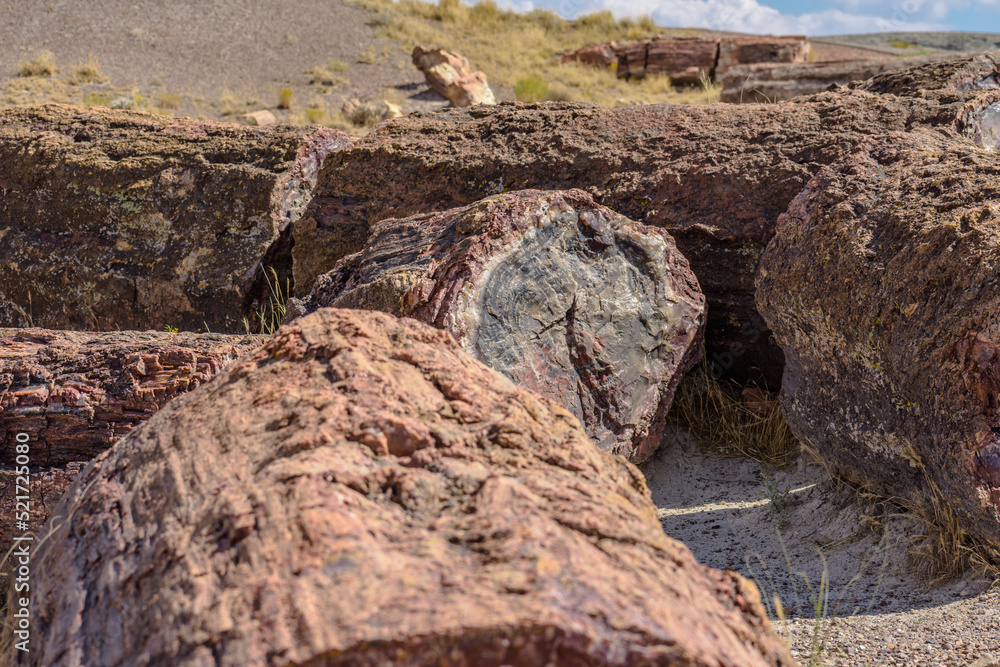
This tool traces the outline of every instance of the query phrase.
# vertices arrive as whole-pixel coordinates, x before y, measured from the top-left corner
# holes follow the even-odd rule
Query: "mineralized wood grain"
[[[29,435],[31,467],[47,467],[91,459],[149,417],[171,399],[208,381],[235,359],[260,346],[263,336],[147,332],[86,333],[37,329],[0,329],[0,466],[13,466],[15,459],[15,443],[18,432]]]
[[[161,329],[168,325],[184,330],[243,331],[242,319],[266,293],[261,265],[272,266],[284,275],[291,273],[290,261],[280,256],[291,228],[307,204],[323,156],[348,144],[347,135],[326,129],[281,127],[260,128],[164,117],[144,113],[49,105],[0,110],[0,299],[0,326],[36,326],[80,330]]]
[[[690,264],[708,300],[707,357],[721,373],[742,380],[763,380],[776,389],[779,383],[783,356],[753,304],[753,281],[760,255],[772,236],[776,219],[819,168],[842,159],[864,138],[923,124],[951,133],[967,93],[931,93],[923,100],[845,90],[821,94],[795,103],[745,106],[658,105],[639,107],[599,108],[576,104],[512,105],[412,115],[381,127],[348,149],[331,154],[325,162],[310,211],[334,211],[330,216],[317,215],[309,232],[315,258],[328,246],[327,267],[347,253],[343,236],[364,237],[359,228],[386,218],[454,208],[500,192],[534,188],[547,190],[584,189],[599,202],[634,220],[667,229]],[[303,295],[319,273],[295,279]],[[363,241],[349,251],[362,250]]]
[[[859,85],[860,89],[876,92],[910,96],[919,96],[930,90],[950,90],[964,92],[973,92],[1000,88],[1000,54],[993,52],[966,57],[941,61],[936,58],[931,62],[921,66],[912,68],[903,73],[898,72],[877,76]]]
[[[519,384],[560,402],[580,418],[597,446],[640,463],[659,447],[674,391],[682,376],[701,356],[704,322],[704,298],[687,263],[666,231],[635,223],[598,204],[582,190],[560,192],[524,191],[489,197],[467,207],[378,223],[365,250],[340,261],[333,271],[320,277],[313,291],[297,307],[301,313],[327,306],[373,309],[418,319],[452,332],[470,353]]]
[[[515,386],[465,353],[448,332],[381,313],[324,309],[283,328],[255,354],[236,362],[211,382],[173,401],[83,471],[54,512],[68,517],[34,553],[30,610],[34,641],[30,654],[7,649],[3,664],[46,665],[335,665],[677,665],[746,667],[794,664],[784,643],[770,628],[755,585],[734,573],[699,566],[687,548],[663,534],[641,474],[632,464],[594,448],[568,410]]]
[[[781,398],[785,417],[797,437],[814,446],[837,474],[874,489],[882,496],[900,498],[940,518],[939,505],[953,512],[966,533],[1000,546],[1000,180],[1000,157],[963,137],[923,131],[865,141],[844,163],[822,171],[791,205],[761,263],[757,295],[759,307],[785,349],[786,361]],[[995,96],[984,90],[978,106],[987,105]]]

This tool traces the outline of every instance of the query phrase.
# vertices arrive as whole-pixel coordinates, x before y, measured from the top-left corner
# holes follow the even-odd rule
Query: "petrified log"
[[[368,225],[383,219],[457,207],[499,192],[532,188],[558,190],[578,187],[591,193],[597,201],[632,219],[669,230],[696,275],[709,304],[706,338],[709,359],[719,371],[739,380],[763,380],[776,389],[779,384],[783,357],[753,305],[753,280],[760,254],[773,234],[775,220],[821,167],[843,158],[862,138],[921,124],[952,127],[969,93],[932,93],[926,98],[904,98],[846,90],[821,94],[796,103],[746,106],[717,105],[705,106],[663,105],[607,109],[575,104],[512,105],[411,115],[379,128],[347,150],[331,154],[325,162],[301,234],[318,271],[295,275],[300,295],[307,292],[314,279],[347,253],[361,250]]]
[[[575,418],[558,404],[518,388],[465,353],[446,331],[381,313],[324,309],[283,328],[252,356],[237,362],[210,383],[172,402],[83,471],[52,516],[66,517],[32,555],[31,653],[7,649],[7,664],[148,664],[483,665],[791,665],[788,649],[769,627],[755,585],[736,574],[699,566],[687,548],[663,534],[641,473],[628,462],[592,447]]]
[[[873,92],[900,95],[922,95],[922,91],[947,89],[970,92],[1000,88],[1000,52],[978,54],[967,58],[951,59],[943,62],[933,61],[923,66],[911,68],[904,73],[897,73],[877,76],[861,84],[858,88]]]
[[[997,280],[1000,246],[1000,157],[950,133],[917,132],[866,142],[842,164],[823,171],[791,205],[762,261],[757,296],[760,309],[785,349],[786,361],[782,397],[785,418],[798,437],[816,448],[837,474],[933,511],[938,501],[952,509],[967,532],[1000,546],[1000,284]]]
[[[804,36],[745,36],[722,38],[719,43],[719,53],[715,68],[717,75],[734,66],[761,63],[794,63],[803,62],[808,58],[810,51],[809,39]]]
[[[259,128],[163,117],[144,113],[50,105],[44,107],[4,109],[0,114],[0,258],[0,326],[38,326],[57,329],[162,329],[167,325],[187,330],[242,331],[242,320],[266,287],[261,264],[269,264],[284,275],[290,271],[276,254],[286,250],[287,234],[306,206],[323,156],[350,143],[345,134],[325,129],[283,127]]]
[[[881,59],[857,61],[778,64],[771,63],[733,66],[721,73],[717,78],[723,87],[719,100],[728,103],[766,103],[791,100],[796,97],[818,93],[831,87],[868,79],[889,72],[886,81],[898,82],[910,75],[899,75],[906,68],[931,63],[954,61],[954,55],[930,55],[898,59]]]
[[[700,358],[704,323],[704,298],[688,265],[666,231],[637,224],[596,203],[585,192],[574,190],[561,193],[526,191],[490,197],[463,208],[377,224],[365,250],[341,260],[333,271],[321,277],[298,311],[307,313],[326,306],[373,309],[418,319],[450,331],[472,355],[522,386],[559,401],[583,422],[590,437],[601,448],[639,463],[650,456],[660,444],[673,394],[680,379]]]
[[[29,436],[31,466],[47,467],[91,459],[150,416],[171,399],[206,382],[235,359],[260,346],[263,336],[142,332],[86,333],[37,329],[0,329],[0,466],[13,466],[15,459],[15,441],[20,432]]]
[[[641,78],[645,76],[646,59],[648,48],[648,41],[643,41],[622,45],[616,51],[618,60],[616,71],[618,78]]]
[[[614,41],[589,45],[575,50],[557,55],[556,61],[563,64],[567,63],[578,62],[600,68],[606,68],[618,62],[617,50],[619,45]]]
[[[701,38],[658,38],[627,45],[618,50],[619,56],[617,74],[619,78],[640,78],[656,74],[668,76],[674,84],[698,84],[703,76],[713,77],[718,51],[718,40]]]

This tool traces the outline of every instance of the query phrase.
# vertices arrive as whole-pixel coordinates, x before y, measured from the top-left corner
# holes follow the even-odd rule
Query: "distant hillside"
[[[893,32],[832,36],[824,39],[843,41],[872,46],[914,48],[938,51],[951,51],[962,52],[1000,50],[1000,34],[959,32]]]

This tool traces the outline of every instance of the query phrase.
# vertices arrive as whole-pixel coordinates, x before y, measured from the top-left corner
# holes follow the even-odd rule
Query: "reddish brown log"
[[[755,585],[736,574],[700,566],[686,547],[664,535],[640,471],[627,462],[593,447],[574,418],[559,405],[518,388],[465,353],[447,332],[381,313],[324,309],[285,327],[250,358],[239,361],[209,384],[171,403],[82,473],[53,514],[67,517],[32,556],[31,653],[6,648],[0,662],[13,665],[298,665],[415,667],[419,665],[590,665],[791,666],[790,650],[769,626]]]
[[[618,78],[639,78],[652,75],[664,75],[670,77],[672,82],[680,84],[698,84],[703,76],[713,77],[718,50],[718,40],[698,38],[659,38],[626,45],[619,48]]]
[[[787,360],[781,398],[785,417],[797,436],[817,450],[835,473],[886,497],[898,498],[941,520],[950,513],[965,532],[1000,547],[1000,282],[996,279],[1000,258],[1000,159],[993,146],[974,144],[985,135],[996,137],[999,106],[987,104],[994,95],[986,92],[967,114],[968,138],[934,131],[890,135],[867,142],[843,163],[821,172],[791,205],[761,263],[757,295],[759,307],[784,347]],[[992,124],[993,132],[975,127],[982,120]]]
[[[971,93],[932,92],[922,99],[839,89],[794,103],[767,105],[665,105],[638,107],[596,108],[578,104],[500,105],[496,107],[408,116],[379,128],[351,148],[332,155],[326,160],[310,210],[316,213],[307,235],[313,257],[323,257],[328,269],[349,250],[344,238],[363,238],[366,225],[384,219],[461,206],[498,192],[532,188],[558,190],[581,187],[599,202],[639,222],[668,229],[696,275],[709,304],[706,338],[709,359],[720,373],[743,382],[762,380],[776,390],[780,384],[782,354],[755,308],[752,287],[758,259],[773,234],[777,218],[820,167],[841,160],[865,137],[926,125],[951,133]],[[318,273],[296,279],[305,294]],[[359,242],[349,252],[362,250]]]
[[[762,63],[799,63],[807,60],[810,50],[808,39],[804,36],[749,36],[745,37],[728,37],[720,40],[718,59],[716,65],[716,74],[720,74],[735,66]]]
[[[31,467],[46,467],[91,459],[150,416],[171,399],[208,381],[230,362],[261,345],[262,336],[144,332],[83,333],[37,329],[0,329],[0,466],[14,465],[16,437],[23,432],[29,438]]]
[[[19,107],[0,110],[0,295],[0,326],[37,326],[55,329],[98,330],[179,328],[183,330],[241,331],[257,300],[268,297],[262,266],[269,265],[284,275],[292,269],[283,256],[291,229],[307,205],[323,156],[350,143],[345,134],[321,128],[255,127],[180,119],[137,112],[49,105],[42,107]]]
[[[618,57],[617,52],[618,46],[615,41],[608,42],[586,46],[576,50],[561,54],[556,57],[557,62],[564,63],[578,62],[600,68],[605,68],[618,62]]]

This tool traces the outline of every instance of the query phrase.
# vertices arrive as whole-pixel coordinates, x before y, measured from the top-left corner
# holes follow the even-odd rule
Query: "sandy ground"
[[[771,471],[748,459],[722,458],[702,452],[686,432],[679,431],[671,435],[653,460],[643,466],[666,534],[683,541],[703,564],[737,571],[757,582],[778,631],[791,639],[793,650],[803,664],[809,664],[814,637],[827,640],[819,664],[868,665],[1000,665],[1000,591],[972,575],[934,588],[912,570],[909,538],[919,534],[920,526],[912,519],[900,516],[890,518],[852,490],[833,481],[823,468],[801,457],[795,466]],[[828,593],[826,611],[815,611],[825,567]],[[779,597],[788,623],[779,622],[772,598]]]

